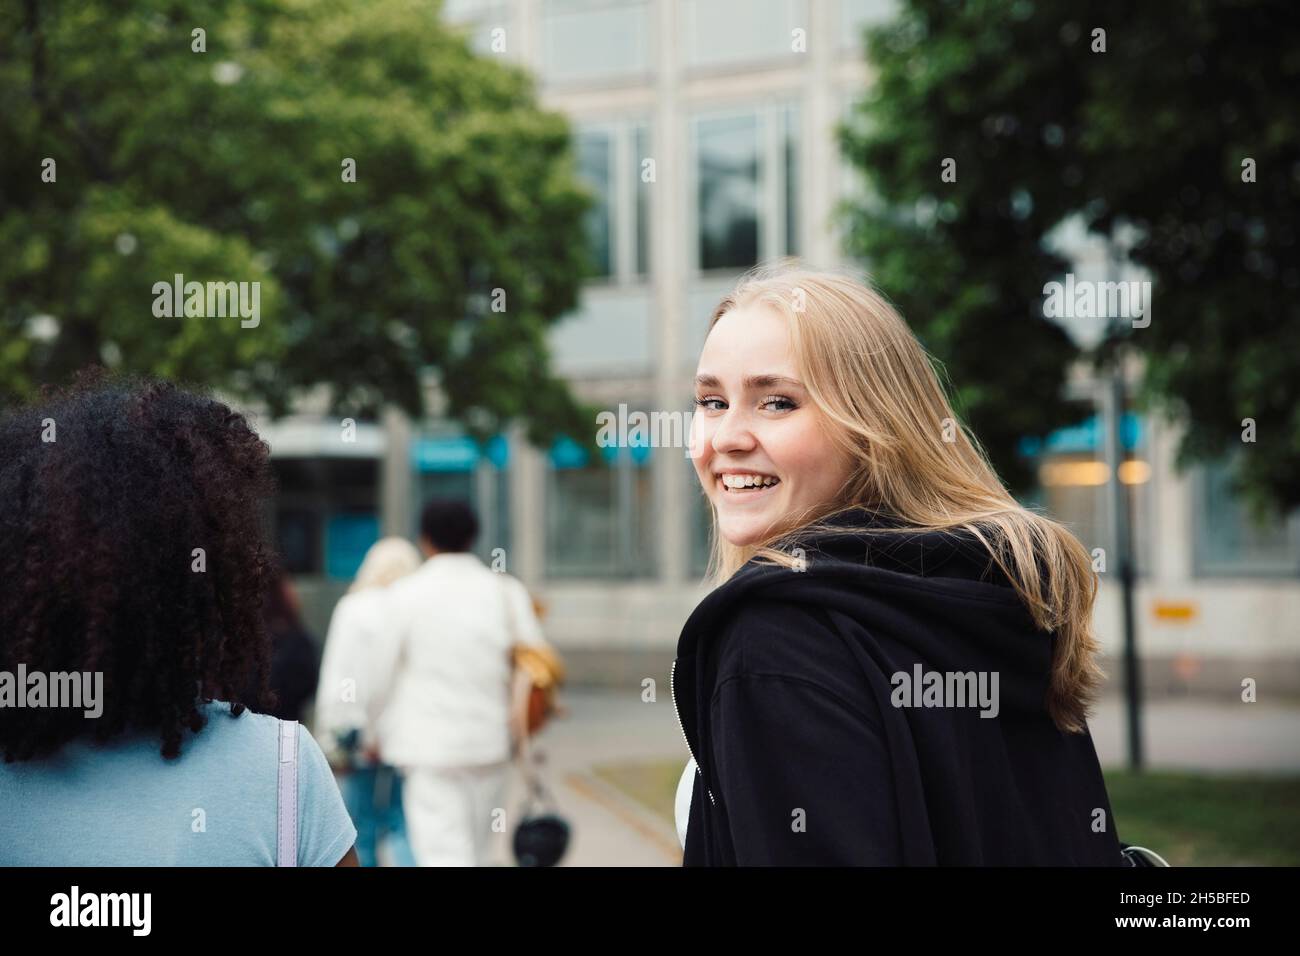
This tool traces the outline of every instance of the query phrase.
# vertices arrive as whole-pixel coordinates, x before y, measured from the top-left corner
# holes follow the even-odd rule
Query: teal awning
[[[468,436],[423,437],[416,440],[411,444],[411,461],[415,470],[422,472],[461,472],[474,470],[482,459],[496,468],[503,469],[509,464],[509,442],[503,435],[495,435],[481,446]]]
[[[1094,415],[1076,425],[1056,430],[1046,437],[1030,436],[1021,439],[1017,448],[1021,455],[1027,457],[1037,457],[1044,454],[1101,453],[1104,449],[1105,427],[1099,416]],[[1120,431],[1124,450],[1132,451],[1143,443],[1144,422],[1142,416],[1129,411],[1122,417]]]

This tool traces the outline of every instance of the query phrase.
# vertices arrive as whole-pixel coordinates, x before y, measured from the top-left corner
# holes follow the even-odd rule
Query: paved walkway
[[[564,866],[679,866],[681,854],[674,827],[590,774],[592,767],[607,763],[670,760],[684,765],[689,756],[666,687],[656,703],[642,703],[639,686],[622,693],[611,690],[570,690],[563,697],[570,714],[546,729],[540,744],[547,758],[546,778],[561,811],[575,829]],[[1153,769],[1195,769],[1215,771],[1300,771],[1300,710],[1260,705],[1163,701],[1148,705],[1145,715],[1146,764]],[[1122,765],[1125,760],[1125,729],[1120,701],[1111,697],[1102,703],[1090,724],[1102,766]],[[518,790],[514,789],[507,807],[518,807]],[[510,858],[503,837],[502,859]]]
[[[572,842],[563,866],[680,866],[681,851],[674,828],[664,818],[649,811],[591,773],[592,767],[609,763],[673,760],[685,765],[689,757],[666,686],[655,703],[642,703],[640,687],[630,688],[625,694],[610,690],[569,690],[562,696],[569,713],[546,728],[537,745],[545,756],[545,778],[560,810],[573,827]],[[508,806],[518,807],[519,788],[515,785]]]

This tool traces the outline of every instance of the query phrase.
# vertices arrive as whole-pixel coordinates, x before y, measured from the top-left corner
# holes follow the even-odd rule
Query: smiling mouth
[[[730,496],[744,497],[759,494],[780,484],[780,479],[774,476],[756,475],[722,474],[718,479],[720,487],[724,493]]]

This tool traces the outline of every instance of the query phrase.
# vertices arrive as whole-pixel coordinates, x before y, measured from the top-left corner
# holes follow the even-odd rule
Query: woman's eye
[[[757,404],[760,409],[782,412],[791,410],[797,407],[796,403],[786,397],[773,395],[764,398]],[[693,400],[696,406],[711,411],[720,411],[725,409],[726,405],[725,400],[715,396],[713,397],[697,397]]]

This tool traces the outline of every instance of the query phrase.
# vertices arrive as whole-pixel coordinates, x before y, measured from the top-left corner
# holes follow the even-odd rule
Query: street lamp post
[[[1106,457],[1109,471],[1108,490],[1111,536],[1117,559],[1121,590],[1127,734],[1129,765],[1132,770],[1142,770],[1143,752],[1141,728],[1141,678],[1136,646],[1135,597],[1135,571],[1132,548],[1130,495],[1121,478],[1121,467],[1124,461],[1124,447],[1122,431],[1125,405],[1125,385],[1121,358],[1118,351],[1105,392],[1106,430]]]

